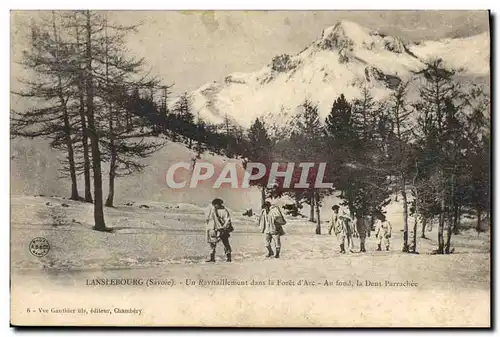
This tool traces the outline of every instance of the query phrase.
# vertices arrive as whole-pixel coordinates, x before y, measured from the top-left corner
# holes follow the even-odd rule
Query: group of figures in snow
[[[231,255],[232,249],[229,241],[230,233],[234,231],[230,213],[224,204],[222,199],[216,198],[212,202],[208,209],[206,221],[206,235],[210,250],[209,258],[205,262],[215,262],[216,247],[218,242],[222,242],[227,263],[232,261]],[[358,237],[360,241],[360,252],[366,252],[365,243],[367,236],[370,236],[371,228],[371,223],[368,218],[361,218],[357,220],[353,220],[345,211],[341,211],[338,205],[332,206],[332,214],[330,220],[329,234],[335,233],[340,249],[340,253],[345,254],[347,249],[354,253],[354,245],[353,238]],[[258,222],[260,232],[264,234],[265,244],[267,251],[266,257],[270,258],[272,257],[279,258],[281,250],[281,236],[286,235],[283,227],[287,222],[280,208],[276,205],[272,205],[269,201],[264,201]],[[382,250],[382,246],[389,250],[392,231],[391,223],[386,219],[385,215],[380,212],[376,214],[375,229],[375,235],[377,242],[377,251]],[[273,251],[272,244],[274,241],[275,251]]]

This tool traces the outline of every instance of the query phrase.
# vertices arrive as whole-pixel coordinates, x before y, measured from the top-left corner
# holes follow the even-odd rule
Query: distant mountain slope
[[[143,161],[146,166],[143,172],[118,178],[115,184],[115,205],[121,205],[129,201],[135,200],[139,202],[143,200],[178,203],[187,203],[205,206],[215,197],[223,198],[231,209],[242,210],[260,207],[260,193],[256,188],[244,189],[233,189],[227,184],[218,189],[211,188],[217,176],[205,183],[201,183],[195,188],[173,189],[168,187],[166,183],[166,173],[169,167],[175,163],[182,162],[193,164],[194,153],[182,144],[169,142],[159,151]],[[65,154],[51,149],[47,141],[41,140],[35,141],[19,138],[11,141],[11,160],[10,189],[12,195],[23,195],[70,196],[70,182],[69,178],[60,179],[60,171],[62,167],[59,161]],[[222,156],[209,153],[205,153],[200,160],[214,164],[217,174],[227,162],[235,162],[241,171],[241,161],[226,158]],[[103,185],[104,195],[106,198],[108,191],[108,165],[103,164]],[[180,175],[175,179],[189,181],[192,173],[192,167],[190,171],[179,169]],[[83,195],[84,183],[82,175],[78,183],[80,195]]]
[[[235,73],[228,75],[222,83],[215,82],[206,84],[191,93],[194,111],[207,120],[214,123],[222,123],[226,117],[244,126],[248,126],[255,118],[266,114],[270,116],[277,114],[283,122],[283,115],[290,119],[299,104],[307,98],[318,103],[321,117],[325,117],[329,110],[333,101],[340,93],[344,93],[348,99],[359,97],[362,87],[366,84],[370,87],[375,98],[380,99],[387,96],[399,82],[410,78],[414,72],[421,70],[424,66],[423,61],[436,57],[442,57],[448,66],[462,69],[465,76],[487,76],[489,72],[489,34],[485,33],[467,38],[420,42],[419,44],[407,45],[400,39],[382,34],[348,21],[342,21],[324,30],[320,38],[296,55],[282,58],[279,62],[274,62],[253,73]]]
[[[488,76],[490,71],[489,62],[490,64],[490,42],[489,33],[486,32],[475,36],[465,38],[447,39],[436,41],[428,41],[412,45],[409,49],[421,59],[427,59],[433,57],[439,57],[443,59],[446,66],[456,69],[463,69],[466,74],[478,76]]]

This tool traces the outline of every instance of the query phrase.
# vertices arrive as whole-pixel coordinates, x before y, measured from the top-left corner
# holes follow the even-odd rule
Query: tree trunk
[[[263,205],[265,201],[266,197],[266,193],[265,192],[266,187],[267,186],[263,185],[261,187],[261,205]]]
[[[438,248],[437,252],[440,254],[444,254],[444,238],[443,236],[444,232],[445,212],[445,205],[444,192],[442,192],[442,194],[440,204],[440,214],[439,218],[438,235]]]
[[[450,216],[448,220],[447,236],[446,241],[445,248],[445,252],[446,254],[450,254],[451,250],[451,238],[452,234],[453,222],[454,221],[452,216]]]
[[[109,175],[109,189],[108,196],[106,200],[105,206],[110,207],[114,207],[113,203],[114,197],[114,175],[113,177],[111,173]]]
[[[71,180],[71,195],[70,199],[74,200],[78,200],[80,199],[78,194],[77,179],[75,164],[74,157],[74,153],[72,141],[71,137],[69,120],[67,112],[66,107],[64,107],[65,112],[64,113],[64,119],[65,135],[67,148],[68,152],[68,156],[69,168]]]
[[[91,190],[91,180],[90,169],[91,169],[89,152],[88,137],[89,139],[85,113],[84,97],[81,94],[80,99],[81,108],[80,106],[80,117],[82,128],[82,145],[83,149],[84,169],[84,178],[85,192],[84,198],[86,202],[92,203],[93,201]]]
[[[408,207],[406,189],[406,182],[404,161],[403,156],[404,158],[403,141],[401,131],[401,122],[400,108],[403,108],[398,104],[397,105],[395,111],[396,132],[398,143],[398,161],[400,180],[400,184],[401,194],[403,201],[403,219],[404,223],[403,234],[403,245],[402,252],[409,252],[408,239],[409,234],[408,221]],[[396,192],[396,202],[398,195]],[[397,100],[399,104],[399,102],[401,101]]]
[[[448,217],[448,221],[447,234],[445,248],[445,252],[446,254],[450,254],[451,250],[451,240],[453,225],[454,221],[454,217],[452,213],[450,212]]]
[[[416,253],[417,245],[416,240],[417,242],[417,230],[418,218],[420,213],[419,200],[419,194],[417,184],[417,180],[419,173],[419,169],[418,162],[419,161],[415,160],[415,174],[413,178],[413,187],[415,198],[415,221],[414,225],[413,248],[413,253]],[[425,233],[426,219],[422,216],[421,215],[422,221],[422,229],[421,238],[425,238]]]
[[[109,187],[108,196],[105,205],[108,207],[113,207],[114,197],[114,189],[115,183],[114,185],[116,174],[116,169],[117,153],[113,135],[114,130],[112,117],[110,116],[109,126],[110,130],[110,148],[111,156],[110,160],[109,177]]]
[[[482,212],[480,207],[478,205],[476,208],[477,218],[477,222],[476,229],[478,236],[481,230],[481,214]]]
[[[404,230],[403,233],[403,246],[402,251],[405,252],[409,252],[408,239],[409,235],[408,230],[409,232],[408,223],[408,210],[407,197],[406,192],[405,179],[404,174],[401,178],[401,192],[403,203]]]
[[[114,201],[114,191],[115,183],[114,185],[115,180],[116,162],[116,152],[113,148],[111,155],[110,169],[109,176],[109,187],[108,196],[106,200],[105,206],[110,207],[114,207],[113,203]]]
[[[114,129],[114,120],[112,104],[108,103],[107,105],[108,113],[109,140],[110,140],[109,148],[110,154],[109,183],[109,187],[108,196],[105,205],[108,207],[113,207],[114,195],[114,185],[116,173],[117,149],[116,149]],[[106,85],[109,89],[109,69],[108,50],[108,46],[107,23],[106,21],[105,34],[105,69]]]
[[[454,214],[453,233],[455,235],[459,234],[460,228],[459,229],[460,223],[460,218],[461,216],[460,207],[459,205],[455,205]]]
[[[451,250],[451,240],[453,224],[453,215],[452,217],[451,214],[448,217],[448,221],[447,234],[445,248],[444,252],[447,254],[450,254]]]
[[[417,235],[418,217],[416,214],[415,216],[413,230],[412,247],[411,251],[413,252],[411,253],[416,253],[417,251]]]
[[[58,84],[57,91],[60,102],[63,112],[64,136],[68,154],[68,160],[71,182],[71,195],[70,199],[75,200],[79,200],[76,171],[74,157],[74,153],[72,140],[71,135],[71,128],[69,120],[69,116],[67,106],[67,102],[64,97],[61,77],[59,72],[57,76]],[[54,39],[56,43],[56,48],[55,53],[56,62],[60,63],[58,50],[59,46],[59,42],[56,25],[55,17],[55,13],[53,10],[52,17]]]
[[[426,238],[425,233],[425,231],[427,223],[427,219],[428,218],[424,217],[422,219],[422,229],[421,238]]]
[[[451,176],[451,199],[450,212],[448,221],[447,236],[445,251],[446,254],[450,254],[451,250],[451,241],[452,231],[455,220],[454,220],[456,215],[455,208],[455,173],[453,172]],[[455,171],[455,166],[454,169]]]
[[[314,196],[312,192],[311,192],[309,196],[310,211],[310,215],[309,220],[311,222],[315,222],[314,211]]]
[[[84,165],[84,200],[91,203],[93,202],[91,190],[90,165],[89,151],[88,138],[89,138],[86,119],[85,112],[84,84],[84,78],[82,69],[79,69],[79,80],[78,84],[79,96],[79,111],[81,127],[82,135],[82,142]],[[80,46],[80,41],[78,27],[76,24],[76,38],[77,46]],[[76,20],[76,13],[75,15],[75,22]]]
[[[91,144],[94,187],[94,195],[95,199],[94,204],[94,218],[95,224],[93,228],[96,230],[105,231],[106,227],[104,218],[103,209],[102,181],[101,164],[101,155],[99,147],[99,138],[94,119],[94,93],[92,69],[92,27],[90,17],[90,11],[86,10],[86,17],[86,78],[87,108],[88,128]]]
[[[71,136],[71,128],[66,104],[60,88],[60,94],[59,92],[60,99],[63,105],[63,115],[64,129],[65,129],[64,133],[68,154],[68,159],[69,167],[71,182],[71,195],[70,199],[75,200],[79,200],[78,190],[77,183],[77,178],[75,165],[73,144]],[[59,79],[59,85],[61,85],[60,78]]]
[[[418,217],[419,213],[418,200],[418,191],[416,187],[414,187],[415,201],[414,224],[413,229],[412,248],[412,253],[416,253],[417,251],[417,235]],[[414,184],[415,186],[415,181]]]
[[[314,192],[315,198],[316,216],[317,220],[316,218],[317,223],[315,232],[317,235],[321,235],[321,226],[320,213],[320,209],[319,196],[318,192]]]

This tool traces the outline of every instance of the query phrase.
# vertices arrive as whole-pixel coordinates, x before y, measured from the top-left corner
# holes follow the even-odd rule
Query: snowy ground
[[[222,247],[218,248],[217,264],[204,263],[208,253],[203,233],[204,209],[194,205],[153,202],[136,203],[105,210],[107,225],[117,230],[112,234],[92,231],[92,205],[57,198],[39,197],[11,197],[11,256],[13,301],[44,303],[63,303],[76,304],[74,294],[81,293],[89,302],[93,298],[100,304],[114,301],[126,291],[121,287],[93,287],[85,284],[96,278],[150,278],[173,281],[175,285],[170,292],[163,286],[162,291],[138,286],[131,292],[126,290],[129,305],[141,303],[144,308],[154,306],[162,298],[183,302],[183,311],[163,310],[161,315],[143,317],[139,324],[166,325],[231,325],[358,326],[418,326],[489,325],[490,257],[490,233],[464,232],[451,238],[456,253],[444,256],[428,255],[436,247],[437,229],[426,233],[429,239],[418,239],[419,256],[400,253],[402,237],[400,222],[393,220],[394,232],[391,251],[376,252],[375,238],[368,238],[367,253],[339,254],[335,238],[327,234],[327,224],[323,224],[323,235],[313,235],[315,225],[302,220],[290,220],[285,229],[287,233],[282,240],[282,259],[265,259],[264,237],[258,231],[254,218],[243,217],[241,211],[233,211],[235,231],[232,235],[233,263],[224,263]],[[248,285],[244,291],[237,287],[199,285],[191,287],[186,284],[187,280],[217,280],[222,278],[249,282],[275,280],[290,281],[284,286],[270,285],[258,287]],[[28,245],[33,237],[45,237],[51,245],[49,254],[41,258],[30,255]],[[223,303],[212,316],[196,312],[193,301],[204,307],[203,303],[212,301],[221,293]],[[106,318],[92,317],[91,324],[132,324],[123,317]],[[25,318],[22,302],[13,302],[13,317]],[[256,311],[270,301],[278,310],[263,316]],[[384,281],[417,283],[414,288],[386,286]],[[304,286],[299,280],[313,281],[315,286]],[[230,308],[232,313],[221,320],[219,316]],[[356,287],[356,280],[362,282],[364,287]],[[325,310],[335,302],[334,311]],[[235,307],[234,298],[242,302]],[[328,280],[334,285],[326,286]],[[383,286],[374,286],[379,281]],[[47,323],[48,316],[42,322]]]

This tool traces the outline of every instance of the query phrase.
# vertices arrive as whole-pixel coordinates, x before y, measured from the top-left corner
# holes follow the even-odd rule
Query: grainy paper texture
[[[84,11],[11,11],[11,321],[13,325],[265,327],[490,327],[490,320],[490,71],[490,40],[488,11]]]

